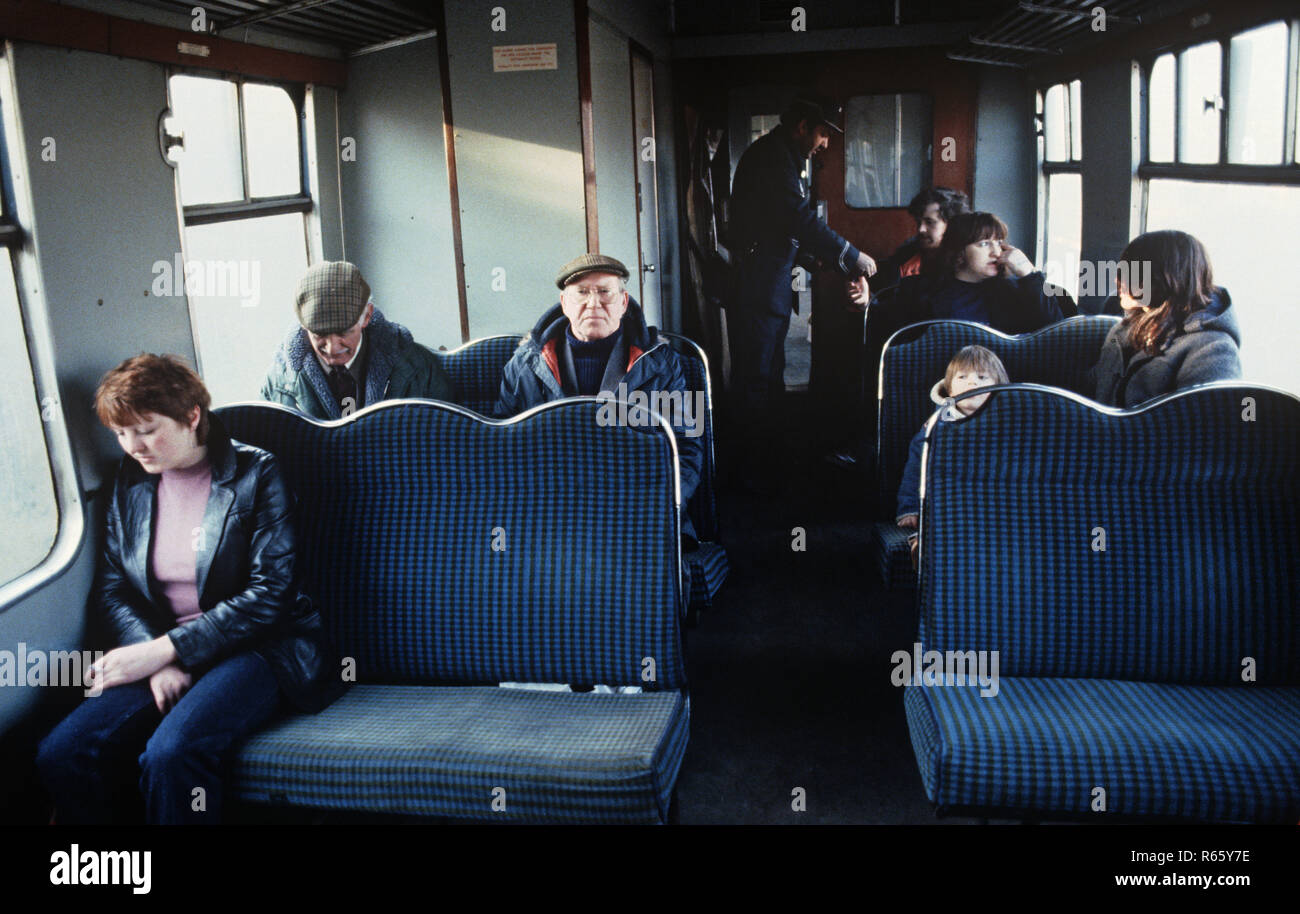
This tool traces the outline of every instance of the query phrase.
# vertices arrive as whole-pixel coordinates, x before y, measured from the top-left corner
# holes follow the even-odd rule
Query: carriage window
[[[235,83],[219,80],[176,75],[171,81],[172,107],[176,115],[171,130],[180,129],[185,143],[171,153],[179,168],[182,202],[184,206],[244,200],[240,145],[239,114]]]
[[[1149,126],[1149,159],[1154,162],[1170,162],[1174,160],[1175,146],[1175,67],[1173,54],[1166,54],[1156,59],[1151,71],[1148,98]]]
[[[267,364],[292,319],[291,294],[309,262],[307,215],[313,203],[305,192],[302,168],[302,119],[295,101],[282,86],[177,74],[169,80],[175,124],[184,132],[183,146],[174,152],[184,216],[185,282],[200,371],[216,405],[258,398]]]
[[[1178,107],[1178,160],[1187,163],[1214,163],[1219,161],[1220,116],[1224,106],[1221,94],[1221,49],[1219,44],[1211,42],[1190,48],[1179,54],[1179,68],[1181,79]]]
[[[1300,188],[1262,184],[1173,180],[1152,180],[1150,184],[1146,230],[1175,229],[1191,233],[1205,245],[1211,260],[1215,284],[1228,289],[1241,328],[1243,373],[1247,379],[1300,393],[1300,365],[1290,347],[1270,342],[1300,339],[1300,310],[1292,306],[1284,283],[1279,285],[1277,270],[1260,265],[1283,266],[1300,260]]]
[[[1039,119],[1041,175],[1040,192],[1043,221],[1041,252],[1042,266],[1048,281],[1063,287],[1073,296],[1077,296],[1079,259],[1081,251],[1082,207],[1081,159],[1082,155],[1081,81],[1075,80],[1069,83],[1054,84],[1036,96]]]
[[[0,427],[5,430],[5,446],[0,449],[0,529],[17,532],[0,552],[0,586],[36,567],[51,552],[58,529],[58,512],[43,424],[43,409],[54,410],[54,406],[40,403],[35,386],[9,251],[0,247],[0,328],[0,359],[5,366],[7,379],[0,397]]]
[[[930,182],[931,153],[932,104],[929,95],[910,93],[850,97],[845,107],[845,203],[854,208],[901,207]]]
[[[1191,233],[1204,244],[1210,256],[1216,285],[1228,289],[1241,328],[1243,373],[1250,380],[1300,392],[1300,365],[1278,341],[1294,339],[1300,331],[1300,311],[1283,306],[1275,267],[1300,261],[1300,175],[1293,131],[1288,133],[1287,114],[1300,110],[1295,85],[1300,66],[1297,24],[1276,21],[1157,57],[1147,73],[1146,159],[1137,171],[1146,189],[1143,230],[1175,229]]]
[[[1287,97],[1295,94],[1296,49],[1295,25],[1279,21],[1259,26],[1224,39],[1206,42],[1155,58],[1147,73],[1147,113],[1146,162],[1197,165],[1277,166],[1298,160],[1287,126],[1288,104],[1300,107],[1300,100]]]
[[[298,117],[292,101],[284,89],[276,86],[247,83],[242,86],[244,102],[250,197],[262,197],[295,194],[301,191]]]
[[[1283,160],[1285,117],[1278,116],[1286,110],[1288,30],[1284,23],[1277,22],[1232,37],[1229,52],[1230,74],[1229,79],[1228,162],[1247,164],[1280,164]]]

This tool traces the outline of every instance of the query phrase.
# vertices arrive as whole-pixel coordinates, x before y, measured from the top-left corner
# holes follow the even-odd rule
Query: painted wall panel
[[[996,213],[1008,226],[1010,241],[1025,252],[1031,260],[1035,259],[1037,242],[1036,218],[1037,168],[1031,91],[1020,73],[1004,68],[983,66],[980,70],[973,206],[977,209]]]
[[[348,88],[340,94],[339,135],[342,143],[355,142],[355,161],[346,157],[340,162],[343,217],[343,246],[347,259],[357,264],[370,285],[376,305],[385,315],[407,326],[418,341],[432,348],[459,346],[461,337],[447,172],[442,130],[442,101],[436,40],[431,38],[353,58],[350,62]]]
[[[637,223],[635,173],[637,139],[633,136],[628,41],[627,36],[599,20],[593,18],[590,25],[592,89],[598,212],[601,251],[622,261],[634,272],[637,268]],[[629,282],[629,287],[636,296],[635,275]]]
[[[494,31],[493,3],[486,0],[450,0],[446,4],[446,32],[459,185],[470,336],[529,330],[544,309],[558,300],[553,277],[562,264],[586,249],[584,190],[573,6],[569,4],[529,0],[505,6],[504,30]],[[554,42],[556,69],[494,73],[493,47]]]

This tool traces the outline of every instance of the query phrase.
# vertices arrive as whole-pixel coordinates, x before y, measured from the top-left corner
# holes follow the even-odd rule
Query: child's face
[[[949,395],[955,397],[967,391],[995,385],[997,381],[992,375],[980,369],[974,368],[958,369],[950,385]],[[986,402],[988,395],[986,394],[959,401],[954,405],[962,414],[968,416],[977,410]]]

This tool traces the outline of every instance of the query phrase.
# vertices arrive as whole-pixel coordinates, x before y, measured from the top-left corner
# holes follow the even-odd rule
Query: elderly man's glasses
[[[609,305],[617,301],[622,292],[618,287],[608,288],[578,286],[570,286],[564,290],[575,303],[586,304],[590,299],[594,294],[601,305]]]

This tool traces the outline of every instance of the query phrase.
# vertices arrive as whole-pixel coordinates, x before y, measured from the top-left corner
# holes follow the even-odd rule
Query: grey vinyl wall
[[[445,5],[446,28],[470,336],[527,331],[558,297],[553,278],[560,265],[586,249],[584,187],[573,5],[545,0],[519,0],[506,6],[505,31],[492,30],[494,0],[449,0]],[[493,72],[493,47],[555,43],[557,69],[514,72]]]
[[[633,122],[628,37],[602,19],[592,18],[590,22],[591,73],[600,252],[619,258],[636,272],[638,237],[636,201],[635,149],[637,141],[633,134]],[[635,291],[635,276],[628,282]]]
[[[660,0],[589,0],[589,17],[593,27],[621,36],[623,45],[630,38],[652,54],[654,80],[659,242],[658,272],[663,313],[662,326],[673,331],[682,328],[682,262],[680,256],[677,159],[671,66],[673,49],[668,29],[668,4]],[[602,250],[610,251],[605,243],[607,220],[603,199],[599,196],[602,177],[601,124],[596,116],[598,201]],[[598,79],[596,34],[593,30],[592,48],[593,108],[598,102]],[[631,173],[634,163],[630,153],[627,159],[617,160],[613,167]],[[630,123],[630,79],[628,75],[628,115]],[[634,222],[630,228],[635,237]]]
[[[370,286],[377,307],[387,316],[408,327],[418,341],[432,348],[454,348],[462,343],[443,129],[442,91],[436,38],[429,38],[350,59],[347,88],[339,95],[339,139],[355,142],[355,161],[333,159],[340,171],[342,208],[342,251],[360,267]]]
[[[1010,240],[1032,260],[1037,256],[1037,159],[1032,90],[1021,71],[1000,67],[981,67],[980,72],[973,207],[977,209],[994,212],[1007,223]]]

